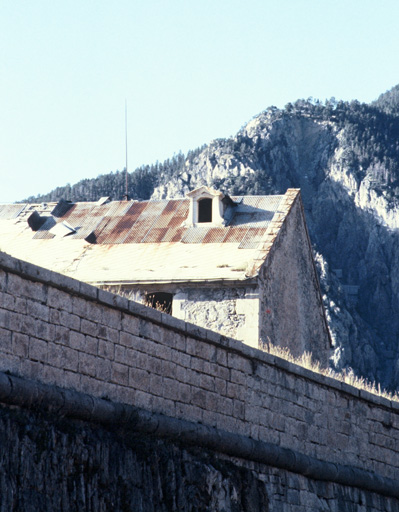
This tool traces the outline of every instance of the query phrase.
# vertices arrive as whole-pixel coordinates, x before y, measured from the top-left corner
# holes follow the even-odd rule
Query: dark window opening
[[[203,198],[205,199],[200,199],[198,202],[198,223],[212,222],[212,199],[208,198]]]
[[[145,299],[145,305],[151,307],[160,311],[168,314],[172,314],[172,310],[173,294],[165,292],[154,292],[152,293],[146,294]]]

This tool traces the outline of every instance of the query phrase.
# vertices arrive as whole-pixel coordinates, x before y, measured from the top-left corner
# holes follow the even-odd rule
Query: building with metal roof
[[[295,356],[308,349],[319,360],[326,364],[330,346],[329,332],[323,307],[299,190],[290,188],[284,195],[266,196],[229,196],[206,187],[201,187],[181,199],[138,201],[111,201],[105,197],[96,202],[72,203],[62,200],[58,203],[0,205],[0,250],[18,258],[97,286],[106,287],[144,303],[159,307],[175,316],[240,340],[254,347],[267,343],[289,347]]]

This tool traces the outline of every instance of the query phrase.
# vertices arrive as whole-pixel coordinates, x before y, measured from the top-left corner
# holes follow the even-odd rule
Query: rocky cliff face
[[[305,208],[310,236],[314,246],[327,313],[334,343],[330,362],[335,368],[352,367],[357,374],[392,388],[399,388],[399,355],[397,346],[399,337],[399,242],[398,180],[399,153],[394,136],[399,133],[399,119],[396,114],[388,114],[375,106],[362,105],[357,102],[321,105],[308,102],[298,102],[281,110],[272,107],[249,122],[233,139],[214,141],[176,175],[161,182],[154,192],[153,198],[178,197],[203,184],[220,188],[230,194],[255,194],[284,193],[288,187],[300,187]]]

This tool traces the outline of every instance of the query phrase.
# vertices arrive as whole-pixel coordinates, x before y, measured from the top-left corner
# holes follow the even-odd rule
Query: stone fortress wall
[[[8,392],[0,391],[0,401],[22,407],[26,400],[17,396],[32,393],[28,403],[34,407],[33,382],[49,392],[55,386],[77,391],[83,397],[90,396],[90,410],[77,418],[101,422],[101,417],[94,412],[110,404],[122,403],[132,411],[148,412],[148,428],[141,422],[141,432],[150,431],[155,416],[158,435],[190,445],[197,444],[235,465],[249,470],[264,487],[264,507],[255,510],[306,510],[399,510],[399,404],[317,374],[218,334],[195,326],[110,293],[1,254],[0,261],[0,369],[3,373],[0,382],[7,380]],[[36,400],[45,407],[46,399]],[[17,394],[18,386],[26,390]]]

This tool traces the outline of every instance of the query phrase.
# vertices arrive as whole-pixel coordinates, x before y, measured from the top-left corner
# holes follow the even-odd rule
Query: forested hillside
[[[42,202],[57,201],[61,198],[75,202],[78,201],[95,201],[104,196],[109,196],[115,200],[121,200],[126,194],[126,175],[124,170],[101,175],[96,178],[90,179],[84,179],[73,185],[58,187],[50,192],[39,196],[32,196],[21,202]],[[191,151],[185,156],[181,153],[166,160],[162,163],[156,162],[155,164],[142,166],[134,171],[128,174],[128,196],[132,199],[149,199],[157,185],[170,179],[175,175],[179,174],[184,167],[186,161],[191,162],[201,151],[203,147]]]
[[[230,194],[261,194],[284,193],[289,186],[301,188],[311,238],[317,259],[326,308],[334,342],[331,362],[336,368],[351,367],[359,374],[393,388],[399,388],[399,97],[398,85],[371,104],[330,100],[322,102],[311,98],[290,103],[283,109],[270,107],[247,123],[234,138],[216,140],[184,157],[180,155],[164,163],[141,168],[130,176],[129,194],[134,198],[149,198],[179,197],[195,187],[205,184],[219,188]],[[67,189],[58,189],[35,200],[56,200],[62,197],[73,200],[94,200],[106,194],[118,199],[124,195],[124,174],[118,173],[101,176],[95,180],[85,180]]]

